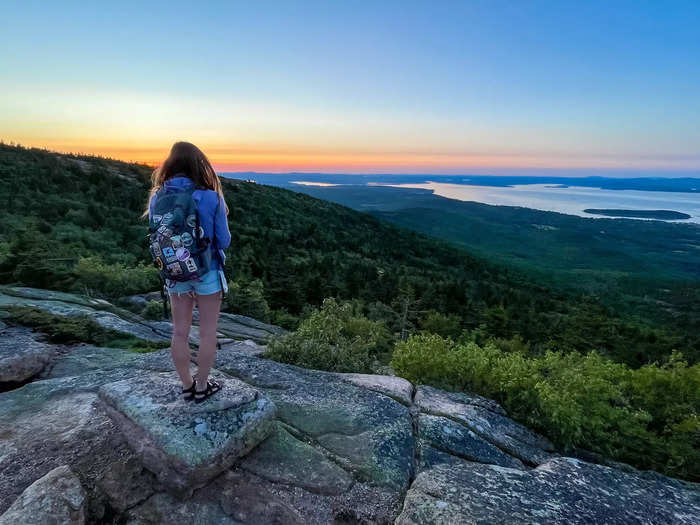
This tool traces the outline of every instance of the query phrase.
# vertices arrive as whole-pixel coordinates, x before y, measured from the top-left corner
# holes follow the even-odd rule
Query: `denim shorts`
[[[167,281],[168,289],[169,294],[209,295],[214,294],[220,291],[227,292],[228,287],[222,271],[218,270],[211,270],[199,279],[194,279],[190,281],[182,282],[177,282]]]

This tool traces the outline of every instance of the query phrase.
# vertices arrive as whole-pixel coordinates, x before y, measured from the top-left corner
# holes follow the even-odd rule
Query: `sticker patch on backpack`
[[[167,265],[167,269],[170,273],[170,274],[174,276],[176,275],[180,275],[183,273],[179,263],[174,263]]]
[[[183,248],[178,248],[175,252],[176,257],[178,261],[183,261],[183,262],[189,258],[190,258],[190,253],[187,249]]]
[[[182,243],[181,236],[172,236],[170,240],[171,242],[171,246],[176,249],[180,248],[182,247]]]
[[[187,226],[191,228],[195,228],[196,224],[196,219],[195,215],[189,215],[186,220],[186,222]]]
[[[187,232],[185,232],[180,235],[180,239],[182,243],[185,247],[190,247],[193,243],[193,239],[192,235]]]
[[[168,262],[173,262],[176,258],[175,251],[170,247],[163,247],[162,250],[163,254]]]
[[[189,272],[193,272],[197,271],[197,266],[195,262],[192,258],[187,258],[184,262]]]

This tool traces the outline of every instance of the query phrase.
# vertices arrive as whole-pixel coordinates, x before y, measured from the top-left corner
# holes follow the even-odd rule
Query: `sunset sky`
[[[700,1],[617,1],[351,2],[149,2],[148,9],[132,2],[23,2],[3,1],[0,24],[0,140],[64,151],[93,153],[155,164],[164,158],[173,140],[190,140],[201,147],[220,171],[307,171],[361,173],[555,173],[623,171],[644,174],[700,174]]]

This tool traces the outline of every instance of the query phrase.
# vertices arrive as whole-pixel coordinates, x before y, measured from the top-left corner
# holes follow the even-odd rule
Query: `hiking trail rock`
[[[338,462],[355,473],[362,480],[399,490],[406,488],[413,473],[414,442],[412,421],[408,408],[393,399],[370,390],[339,380],[335,374],[308,370],[271,361],[237,354],[220,352],[217,356],[217,368],[256,386],[274,401],[278,410],[277,417],[290,428],[337,458]]]
[[[287,331],[282,328],[274,325],[261,322],[246,316],[221,312],[219,322],[218,329],[224,336],[236,339],[246,339],[263,344],[267,342],[273,337],[281,335]],[[195,320],[198,321],[198,315],[195,315]]]
[[[430,386],[418,386],[415,397],[415,405],[423,413],[449,418],[463,425],[473,433],[507,453],[530,465],[538,465],[548,460],[552,456],[549,452],[555,449],[549,441],[507,417],[504,410],[494,401],[474,395],[441,391]]]
[[[0,516],[0,525],[14,525],[23,523],[42,524],[83,525],[86,520],[84,505],[86,496],[79,480],[68,466],[63,465],[52,470],[26,488],[5,513]]]
[[[56,352],[54,346],[42,342],[41,337],[28,328],[22,327],[5,327],[4,329],[0,328],[0,383],[20,383],[27,380],[41,372],[53,358]]]
[[[121,429],[131,447],[141,459],[145,467],[152,471],[163,484],[177,491],[186,492],[203,485],[235,462],[268,436],[272,429],[272,420],[275,414],[275,405],[254,388],[236,379],[218,375],[214,372],[213,376],[222,386],[222,390],[215,396],[202,403],[186,402],[181,397],[181,383],[174,373],[144,373],[99,387],[99,396],[105,403],[107,411]]]
[[[338,377],[355,385],[384,394],[407,406],[412,404],[413,385],[405,379],[399,377],[382,375],[351,373],[339,373]]]
[[[397,525],[468,523],[494,523],[527,524],[535,523],[624,525],[635,523],[691,525],[697,523],[700,516],[700,493],[681,489],[681,483],[646,479],[603,466],[590,464],[571,458],[554,458],[534,469],[518,470],[477,463],[463,463],[456,465],[439,465],[420,473],[407,494],[402,512],[396,521]]]
[[[201,405],[181,400],[180,386],[168,348],[146,353],[90,345],[52,346],[26,327],[2,326],[1,356],[9,363],[35,363],[20,374],[15,364],[11,376],[26,379],[6,381],[0,400],[0,513],[5,522],[20,523],[51,508],[60,523],[128,523],[132,525],[172,522],[329,525],[350,524],[550,523],[555,524],[611,523],[700,524],[700,491],[691,484],[609,461],[606,466],[591,453],[591,462],[559,456],[548,440],[512,420],[497,402],[472,394],[448,392],[389,376],[332,373],[308,370],[264,359],[263,341],[283,331],[241,316],[230,316],[223,323],[239,323],[223,329],[213,375],[225,388]],[[62,315],[86,315],[126,333],[167,338],[168,321],[148,321],[101,300],[42,290],[0,287],[0,309],[4,305],[30,305]],[[243,342],[230,339],[233,334],[254,334]]]

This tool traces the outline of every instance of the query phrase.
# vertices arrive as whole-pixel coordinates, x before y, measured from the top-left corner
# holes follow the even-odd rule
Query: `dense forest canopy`
[[[675,348],[690,362],[697,362],[700,351],[700,337],[694,327],[669,329],[652,320],[629,313],[622,314],[590,297],[536,284],[526,274],[474,256],[450,244],[412,231],[403,230],[343,206],[279,188],[232,180],[223,180],[233,241],[225,268],[234,287],[230,309],[264,316],[293,328],[307,307],[320,305],[326,297],[356,300],[367,318],[384,321],[394,335],[414,332],[441,315],[445,317],[453,338],[467,330],[478,340],[520,337],[534,355],[549,349],[586,351],[593,350],[633,366],[666,359]],[[41,150],[2,145],[0,149],[0,203],[0,282],[91,293],[111,297],[156,289],[158,281],[145,246],[146,223],[141,216],[149,186],[150,168],[101,158],[61,155]]]
[[[307,367],[337,371],[377,372],[390,364],[394,372],[413,381],[482,394],[500,401],[513,417],[547,435],[563,451],[573,453],[582,449],[692,480],[700,480],[700,363],[700,337],[696,317],[674,317],[671,323],[623,298],[621,307],[585,292],[586,288],[565,287],[523,270],[474,255],[453,244],[400,228],[344,206],[280,188],[233,180],[223,181],[233,241],[226,264],[231,290],[223,306],[231,311],[278,323],[295,330],[269,343],[266,357]],[[141,218],[149,189],[150,168],[101,158],[57,154],[46,151],[0,144],[0,282],[117,298],[158,288],[158,278],[147,251],[145,219]],[[15,320],[38,328],[54,338],[109,344],[114,335],[76,320],[53,319],[38,311],[4,312]],[[153,301],[141,314],[157,317],[162,309]],[[127,345],[148,352],[139,341]]]
[[[521,270],[532,281],[592,296],[618,311],[642,315],[665,325],[676,325],[682,330],[692,326],[700,330],[700,224],[644,220],[596,219],[513,206],[496,206],[445,198],[424,189],[353,185],[349,184],[331,187],[290,185],[294,190],[370,213],[381,220],[451,242],[475,255]],[[686,188],[687,181],[680,181],[678,186]],[[618,179],[603,179],[612,182]]]

